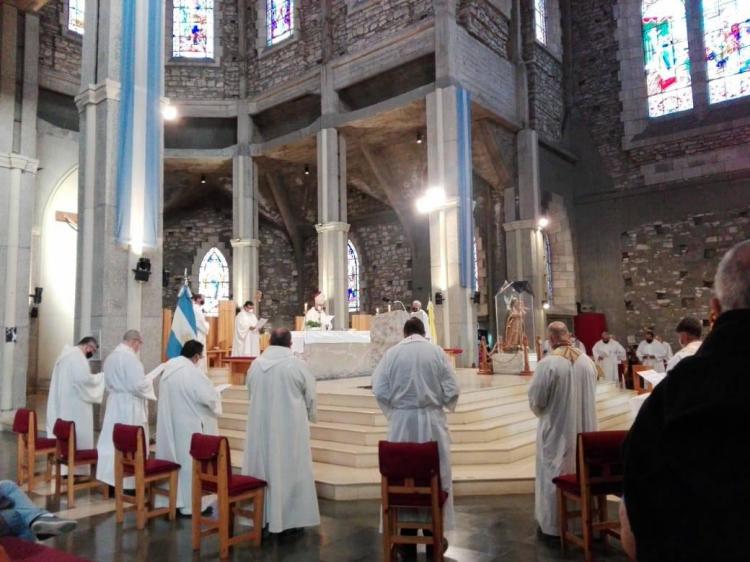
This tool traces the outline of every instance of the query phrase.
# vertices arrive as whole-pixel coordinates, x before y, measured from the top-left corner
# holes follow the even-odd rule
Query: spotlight
[[[550,308],[550,303],[546,301],[543,301],[542,306],[543,309],[545,310],[549,310]]]
[[[538,219],[538,221],[537,225],[539,229],[545,229],[548,225],[549,227],[549,219],[545,214]]]
[[[423,138],[421,132],[419,132],[417,133],[416,142],[418,144],[422,144],[423,140]]]
[[[135,280],[141,282],[148,282],[151,272],[151,264],[149,258],[140,257],[142,258],[139,258],[135,269],[131,270],[133,271]]]
[[[177,108],[171,104],[167,104],[162,107],[162,115],[164,120],[170,121],[175,120],[178,116]]]
[[[207,183],[207,179],[205,174],[201,175],[200,183],[202,184],[206,184]]]
[[[305,175],[308,176],[310,175],[310,170],[309,165],[305,165],[304,172]]]
[[[480,291],[475,291],[473,294],[472,298],[472,302],[475,304],[480,304],[481,302],[481,296]]]
[[[442,292],[436,292],[435,295],[435,304],[438,305],[442,305],[444,301],[444,297]]]

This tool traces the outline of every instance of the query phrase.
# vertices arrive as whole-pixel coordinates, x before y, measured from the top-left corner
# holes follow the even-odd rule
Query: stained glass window
[[[737,98],[750,94],[750,2],[746,0],[703,0],[703,24],[708,76],[709,102],[714,103]]]
[[[274,45],[292,36],[294,23],[293,4],[293,0],[266,0],[267,42],[269,46]]]
[[[685,0],[644,0],[642,4],[642,30],[644,54],[645,59],[644,64],[647,88],[649,116],[656,117],[693,108]]]
[[[207,316],[218,316],[219,312],[219,301],[229,299],[229,268],[226,260],[218,248],[212,247],[207,253],[202,260],[199,273],[199,292],[205,297],[204,312]]]
[[[84,22],[85,0],[69,0],[68,7],[68,29],[76,33],[83,35],[84,31]]]
[[[350,312],[356,312],[360,310],[360,265],[358,253],[350,240],[347,244],[348,272],[348,308]]]
[[[545,45],[547,41],[546,16],[546,6],[545,4],[546,0],[534,0],[534,10],[535,32],[536,39]]]
[[[173,0],[173,11],[172,18],[173,24],[172,39],[173,43],[172,52],[173,57],[200,59],[214,57],[214,0]]]

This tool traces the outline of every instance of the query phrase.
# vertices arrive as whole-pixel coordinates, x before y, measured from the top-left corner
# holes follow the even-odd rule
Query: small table
[[[456,357],[464,352],[459,348],[444,348],[444,351],[448,357],[449,362],[454,369],[456,368]]]
[[[216,348],[215,349],[211,349],[206,352],[207,361],[209,367],[223,367],[226,360],[226,356],[231,350]]]
[[[226,357],[225,362],[229,363],[230,373],[230,383],[233,385],[241,386],[245,384],[246,375],[249,369],[256,357],[243,356],[245,357]]]

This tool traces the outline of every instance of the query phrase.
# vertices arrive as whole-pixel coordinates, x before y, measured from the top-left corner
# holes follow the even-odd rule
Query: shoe
[[[36,535],[56,536],[70,532],[76,529],[77,525],[77,521],[73,520],[63,519],[51,514],[44,514],[35,519],[30,526],[32,533]]]

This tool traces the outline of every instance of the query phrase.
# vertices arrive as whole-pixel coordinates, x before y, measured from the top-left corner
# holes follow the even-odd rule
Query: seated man
[[[34,541],[38,538],[45,538],[62,534],[73,531],[77,526],[77,521],[62,519],[34,505],[25,493],[13,481],[3,480],[0,484],[0,537],[7,536],[13,536],[27,540]]]

